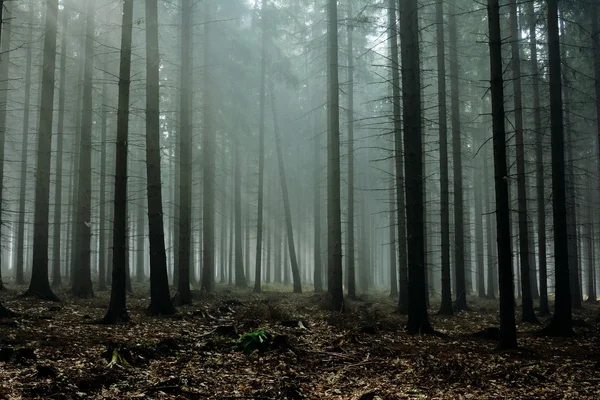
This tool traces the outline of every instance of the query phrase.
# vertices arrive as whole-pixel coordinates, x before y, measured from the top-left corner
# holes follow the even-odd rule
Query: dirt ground
[[[61,292],[61,304],[17,298],[18,291],[4,291],[0,296],[5,305],[22,315],[16,318],[0,320],[0,399],[363,399],[600,399],[600,339],[599,307],[589,305],[575,315],[577,336],[568,339],[539,337],[533,334],[539,327],[531,325],[519,325],[519,351],[497,352],[492,330],[486,335],[473,335],[497,323],[497,305],[493,302],[470,298],[472,310],[450,318],[433,315],[438,305],[432,301],[432,323],[442,336],[410,336],[402,331],[407,318],[394,314],[395,303],[384,295],[364,296],[361,301],[349,302],[346,313],[333,315],[325,309],[323,296],[307,293],[299,296],[284,292],[282,287],[266,287],[267,293],[260,295],[234,291],[221,287],[215,295],[201,296],[195,292],[194,304],[179,308],[178,316],[158,318],[144,315],[149,300],[140,293],[130,297],[128,305],[133,322],[118,326],[103,326],[92,323],[104,315],[109,293],[97,293],[93,300],[76,300]],[[240,346],[240,335],[254,338],[245,353]],[[256,340],[261,332],[265,341]],[[256,347],[263,347],[249,354]]]

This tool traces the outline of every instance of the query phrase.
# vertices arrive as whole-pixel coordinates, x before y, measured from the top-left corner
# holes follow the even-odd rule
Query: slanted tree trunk
[[[26,188],[28,160],[30,111],[33,38],[34,16],[33,2],[30,2],[30,17],[29,21],[30,27],[26,39],[29,44],[27,48],[23,123],[23,132],[21,160],[18,225],[17,242],[16,277],[16,285],[25,285],[23,270],[25,262],[24,246],[25,228],[25,207],[27,192]],[[54,250],[53,255],[55,260],[57,256],[60,258],[60,242],[56,243],[56,236],[60,237],[60,228],[57,229],[55,224],[55,232],[53,247]],[[63,103],[63,107],[59,106],[59,123],[58,138],[59,144],[62,144],[63,133],[60,127],[60,123],[61,113],[64,118],[63,108],[64,108],[64,96],[61,92]],[[58,271],[54,270],[57,266],[55,262],[53,273],[53,284],[57,286],[60,285],[60,265],[58,264]],[[57,185],[57,207],[60,207],[60,191]],[[63,53],[61,62],[66,59],[65,50],[64,46],[60,51]],[[62,158],[57,158],[57,170],[59,163],[62,165]],[[64,81],[61,79],[61,89],[64,91]],[[66,37],[66,29],[63,28],[63,38]],[[61,174],[57,174],[57,181],[61,180]],[[63,78],[64,70],[61,70],[61,78]],[[4,53],[4,47],[2,51],[8,58],[8,53]],[[6,25],[9,30],[10,23]],[[6,87],[1,89],[6,92]],[[0,287],[3,286],[0,279]],[[8,41],[5,35],[5,42]],[[55,214],[55,222],[56,224],[56,212]]]
[[[286,232],[293,279],[293,293],[302,293],[302,285],[300,273],[294,241],[294,233],[292,225],[292,221],[288,190],[280,136],[277,112],[276,111],[276,101],[273,88],[271,86],[271,102],[273,118],[275,140],[278,163],[279,175],[284,207]]]
[[[112,281],[110,303],[107,312],[102,321],[103,323],[112,324],[129,321],[126,305],[127,257],[127,175],[128,153],[129,109],[131,64],[132,33],[133,25],[133,0],[124,0],[123,7],[122,32],[120,56],[119,93],[117,115],[117,132],[115,162],[115,186],[114,197]]]
[[[455,267],[456,295],[455,308],[460,311],[467,309],[467,303],[466,298],[467,292],[465,270],[464,214],[462,156],[462,140],[460,103],[459,80],[458,49],[456,14],[458,12],[456,6],[452,6],[449,23],[450,66],[452,127],[454,188],[454,219],[455,241]]]
[[[88,0],[86,23],[85,60],[82,105],[82,114],[78,176],[77,224],[77,249],[75,271],[72,292],[75,297],[82,298],[88,298],[93,297],[93,291],[91,277],[91,239],[92,235],[91,222],[91,190],[92,168],[91,162],[92,158],[92,126],[93,100],[92,95],[93,71],[95,24],[95,0]]]
[[[495,189],[496,197],[496,222],[498,255],[500,299],[500,338],[499,347],[505,349],[517,348],[512,262],[508,177],[504,100],[502,53],[502,42],[500,22],[500,5],[498,0],[488,0],[488,13],[491,83],[494,158]]]
[[[425,261],[423,185],[423,162],[421,90],[418,14],[418,0],[406,0],[400,13],[402,68],[403,109],[404,139],[406,203],[408,249],[409,297],[407,332],[411,334],[433,333],[433,329],[429,322],[427,310]]]
[[[395,159],[396,169],[395,173],[396,181],[396,199],[397,215],[399,276],[398,274],[399,285],[398,312],[403,315],[408,314],[408,304],[409,300],[407,252],[405,191],[404,164],[402,136],[402,118],[400,106],[401,101],[398,48],[397,21],[395,3],[388,5],[389,19],[394,21],[390,25],[390,47],[392,82],[392,97],[395,151]]]
[[[151,302],[149,311],[153,314],[161,314],[168,315],[176,312],[170,298],[169,291],[163,223],[161,179],[159,101],[159,72],[158,19],[157,0],[146,0],[146,7],[146,135],[146,161],[150,251],[150,272]]]
[[[32,275],[29,288],[25,293],[26,296],[36,296],[47,300],[58,301],[57,297],[50,287],[48,273],[49,219],[51,149],[53,120],[53,106],[55,75],[58,9],[58,0],[47,0],[46,5],[46,13],[43,64],[43,73],[41,93],[41,103],[39,128],[37,146],[37,158],[34,221],[33,256]],[[0,143],[4,141],[0,137]]]
[[[264,169],[265,147],[265,112],[266,90],[266,68],[267,46],[267,30],[266,7],[266,0],[262,0],[261,11],[261,34],[262,38],[261,47],[261,62],[259,120],[259,156],[258,192],[257,227],[256,255],[255,269],[254,292],[259,294],[261,291],[262,258],[263,238],[264,184]]]
[[[203,209],[202,260],[202,272],[201,287],[204,292],[211,292],[214,290],[215,230],[214,223],[215,205],[215,180],[216,176],[215,169],[216,135],[215,130],[212,125],[211,105],[212,93],[212,82],[211,67],[205,64],[204,73],[204,92],[203,139]],[[204,57],[205,63],[212,59],[212,42],[211,35],[212,25],[208,20],[211,16],[211,0],[205,0],[204,46]]]
[[[441,254],[442,296],[439,314],[444,315],[453,315],[453,308],[451,294],[450,247],[450,224],[449,219],[450,215],[449,198],[448,143],[447,126],[447,107],[445,43],[443,7],[443,0],[436,0],[437,49],[438,105],[439,134],[440,148],[440,191],[441,195],[440,200],[441,234]]]
[[[519,38],[520,33],[517,16],[517,3],[513,1],[510,5],[510,23],[513,89],[516,145],[517,185],[518,219],[519,253],[522,302],[522,322],[538,323],[533,306],[533,301],[530,278],[530,266],[529,243],[529,233],[527,207],[527,191],[526,187],[525,154],[522,101],[521,78],[521,68]]]
[[[192,194],[192,146],[191,99],[192,50],[191,41],[193,25],[192,20],[193,13],[191,0],[181,0],[182,36],[181,46],[180,109],[179,117],[180,125],[177,150],[180,163],[179,174],[179,197],[178,224],[175,229],[178,230],[178,254],[177,293],[173,300],[176,305],[190,304],[192,301],[190,287],[191,243],[191,216]]]

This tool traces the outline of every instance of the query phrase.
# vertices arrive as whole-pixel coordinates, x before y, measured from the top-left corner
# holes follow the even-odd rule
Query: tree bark
[[[212,103],[212,78],[210,65],[205,65],[204,72],[204,88],[203,143],[203,219],[202,268],[201,289],[205,292],[211,292],[214,290],[215,232],[214,222],[215,206],[215,180],[216,176],[215,169],[216,134],[212,124],[212,113],[211,109]],[[205,0],[204,46],[204,57],[205,63],[212,61],[212,23],[208,20],[211,16],[211,0]]]
[[[537,226],[538,242],[537,242],[539,266],[539,278],[540,300],[539,315],[544,316],[550,313],[548,301],[547,278],[546,232],[545,186],[544,171],[544,153],[543,149],[544,135],[542,128],[540,102],[539,75],[537,44],[536,30],[538,17],[534,10],[533,2],[527,2],[527,12],[529,16],[530,56],[530,64],[532,79],[533,111],[536,149],[536,186]]]
[[[261,283],[263,238],[264,182],[265,135],[265,112],[266,90],[266,68],[267,46],[267,34],[266,5],[266,0],[262,0],[261,11],[261,62],[259,118],[259,151],[258,196],[257,223],[256,258],[255,267],[254,292],[261,293]]]
[[[433,329],[429,322],[427,310],[425,262],[425,252],[423,210],[423,160],[421,90],[418,14],[418,0],[406,0],[400,13],[402,68],[403,108],[405,169],[406,175],[405,185],[406,189],[407,240],[408,247],[409,297],[407,332],[411,334],[433,333]]]
[[[50,176],[53,110],[57,35],[58,0],[47,0],[46,5],[46,13],[43,64],[43,77],[42,81],[40,118],[37,147],[36,185],[35,194],[33,253],[32,277],[29,288],[24,295],[35,296],[48,300],[59,301],[49,285],[48,268]],[[0,142],[4,142],[0,137]]]
[[[91,278],[91,240],[92,236],[91,221],[91,212],[92,146],[93,80],[93,71],[95,24],[95,0],[88,0],[86,21],[85,60],[82,105],[82,116],[80,142],[80,153],[78,171],[78,204],[76,221],[77,225],[77,249],[75,271],[72,292],[75,297],[82,298],[89,298],[94,297]]]
[[[337,35],[338,27],[338,13],[336,0],[328,0],[328,86],[328,118],[329,122],[328,131],[328,193],[327,197],[328,241],[328,290],[331,302],[331,310],[336,311],[343,311],[344,306],[343,287],[342,256],[341,202],[340,183],[340,138],[339,115],[339,90],[338,67],[338,39]]]
[[[355,178],[354,165],[354,66],[353,43],[353,20],[352,0],[349,0],[347,5],[348,9],[347,22],[347,59],[348,63],[347,72],[347,93],[348,99],[347,110],[348,118],[347,122],[348,144],[348,196],[347,200],[348,214],[347,239],[347,279],[348,285],[347,290],[349,299],[356,299],[356,282],[355,259],[355,208],[354,199],[355,195],[354,182]]]
[[[522,94],[521,83],[521,67],[519,43],[519,28],[517,16],[517,2],[510,2],[510,23],[511,45],[514,108],[516,147],[517,181],[518,225],[519,250],[522,304],[522,322],[538,323],[533,306],[533,302],[530,278],[530,269],[529,238],[526,179],[525,162],[525,151],[523,125]]]
[[[389,9],[388,13],[393,13],[394,24],[390,25],[390,46],[392,73],[392,96],[395,150],[395,155],[396,169],[395,173],[396,179],[396,198],[397,216],[398,242],[399,285],[398,312],[403,315],[408,314],[409,293],[408,280],[406,216],[405,186],[404,169],[404,160],[402,136],[402,118],[400,106],[401,102],[400,85],[397,26],[398,18],[392,4],[388,4]],[[401,5],[403,0],[399,0]]]
[[[451,296],[450,246],[450,224],[449,220],[450,214],[449,200],[450,192],[449,193],[448,148],[447,107],[445,43],[443,7],[443,0],[437,0],[436,5],[437,45],[438,111],[440,151],[440,195],[441,239],[441,254],[442,296],[439,314],[450,315],[454,313]]]
[[[146,142],[146,160],[150,250],[150,272],[151,302],[149,311],[153,314],[169,315],[176,312],[170,298],[169,291],[164,234],[162,203],[160,145],[159,73],[158,18],[157,0],[148,0],[145,2],[146,8]]]
[[[496,204],[496,221],[499,275],[500,301],[500,338],[499,347],[503,349],[517,348],[515,317],[515,306],[513,282],[510,218],[508,180],[505,121],[502,54],[502,42],[500,22],[500,5],[498,0],[488,0],[487,8],[488,12],[490,60],[492,109],[493,127],[494,165]]]
[[[192,19],[193,13],[191,0],[181,0],[181,24],[182,36],[181,45],[180,108],[179,119],[180,125],[177,150],[180,164],[179,171],[179,210],[177,230],[178,230],[178,254],[177,293],[173,300],[176,305],[190,304],[192,301],[190,287],[190,267],[192,263],[191,252],[191,218],[192,192],[192,140],[191,103],[192,48],[191,39],[193,26]]]
[[[461,115],[460,108],[459,77],[457,28],[456,17],[457,9],[453,5],[449,20],[450,71],[451,83],[451,102],[452,124],[453,159],[454,163],[453,167],[454,179],[454,218],[455,240],[455,269],[456,291],[456,300],[454,306],[458,311],[467,310],[466,292],[465,249],[464,209],[463,188]]]
[[[25,206],[27,194],[26,186],[27,180],[29,136],[29,127],[31,95],[32,53],[34,18],[33,2],[30,2],[30,18],[29,22],[30,26],[26,39],[29,44],[27,49],[26,62],[25,93],[24,102],[23,125],[23,136],[21,160],[20,185],[17,243],[16,276],[16,285],[25,285],[23,270],[25,262],[24,246],[25,228]],[[57,286],[60,285],[60,265],[55,263],[53,271],[53,285]],[[63,133],[60,127],[60,123],[61,113],[64,118],[64,96],[62,91],[63,108],[59,107],[59,120],[58,141],[62,144]],[[57,231],[55,227],[55,238],[53,244],[53,255],[55,260],[58,255],[60,260],[60,251],[55,250],[60,248],[60,242],[56,243]],[[60,207],[60,191],[58,187],[58,183],[61,178],[61,174],[57,174],[57,207]],[[62,61],[66,59],[66,48],[62,46],[61,50],[62,54],[61,65]],[[57,171],[60,162],[62,166],[62,158],[57,158]],[[61,79],[61,89],[64,91],[64,81]],[[63,38],[66,37],[66,30],[64,27]],[[61,73],[62,79],[64,73],[62,68]],[[6,87],[2,89],[6,92]],[[56,222],[56,212],[55,214],[55,224]],[[54,271],[58,267],[58,271]]]
[[[565,174],[565,161],[564,128],[561,71],[561,59],[558,24],[558,0],[547,0],[548,14],[548,53],[549,67],[551,142],[552,166],[553,212],[554,247],[555,259],[555,308],[552,321],[546,330],[547,333],[560,336],[569,336],[573,334],[572,324],[571,295],[569,283],[569,258]]]
[[[129,321],[126,305],[127,257],[127,179],[129,120],[129,109],[131,66],[132,33],[133,27],[133,6],[134,0],[124,0],[123,5],[122,30],[120,58],[119,88],[117,116],[117,132],[115,162],[115,180],[113,220],[113,243],[112,276],[111,296],[108,310],[102,322],[112,324]]]
[[[271,102],[273,118],[275,140],[278,163],[279,175],[284,207],[286,232],[288,243],[288,247],[291,265],[293,281],[293,293],[302,293],[302,285],[300,273],[294,241],[294,232],[292,226],[292,221],[287,182],[283,157],[279,127],[276,109],[276,101],[273,88],[271,86]]]

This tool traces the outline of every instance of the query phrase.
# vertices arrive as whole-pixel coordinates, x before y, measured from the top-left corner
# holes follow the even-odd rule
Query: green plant
[[[241,335],[237,345],[237,348],[242,351],[247,355],[251,354],[255,351],[263,352],[267,350],[272,343],[274,336],[269,332],[265,330],[259,330],[257,331],[248,333]]]

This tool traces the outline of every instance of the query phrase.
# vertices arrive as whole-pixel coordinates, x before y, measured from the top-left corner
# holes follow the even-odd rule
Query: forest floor
[[[497,325],[497,306],[495,302],[470,298],[471,310],[452,317],[430,316],[433,325],[443,336],[409,336],[402,330],[407,318],[394,314],[395,303],[384,295],[364,296],[361,301],[349,302],[345,313],[333,315],[327,311],[323,297],[311,293],[296,295],[271,287],[262,296],[221,287],[214,296],[195,295],[193,305],[180,307],[178,316],[161,318],[144,315],[149,300],[140,294],[129,296],[128,305],[132,323],[116,326],[104,326],[91,323],[103,316],[108,303],[108,293],[98,293],[92,300],[76,300],[61,292],[61,304],[18,298],[16,290],[0,293],[0,299],[21,317],[0,320],[0,399],[362,399],[600,399],[600,308],[589,305],[575,314],[577,335],[572,338],[548,338],[535,335],[538,326],[526,324],[518,325],[520,350],[499,352],[492,337],[478,337],[475,333]],[[248,352],[258,346],[264,350],[245,354],[240,347],[240,334],[248,334],[244,337]],[[433,302],[431,312],[438,306]]]

